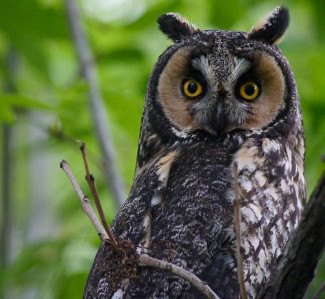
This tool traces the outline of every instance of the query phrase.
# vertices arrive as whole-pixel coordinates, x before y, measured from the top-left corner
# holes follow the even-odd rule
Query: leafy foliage
[[[6,267],[1,267],[0,286],[5,297],[80,298],[99,240],[79,208],[76,196],[58,166],[62,157],[68,160],[79,182],[83,182],[84,172],[78,148],[78,139],[87,143],[91,165],[107,215],[111,221],[117,209],[105,185],[101,171],[100,152],[96,141],[87,99],[87,86],[83,80],[70,34],[64,4],[58,0],[31,0],[17,1],[1,0],[0,5],[0,54],[3,59],[0,63],[0,80],[1,84],[0,103],[0,124],[12,127],[9,145],[5,143],[4,129],[1,133],[0,152],[3,162],[10,161],[10,221],[7,225],[12,237],[7,240],[7,247],[11,248]],[[129,188],[132,183],[143,100],[150,71],[157,57],[169,43],[157,29],[156,20],[163,12],[177,11],[202,28],[216,28],[248,31],[257,20],[278,5],[278,1],[236,0],[226,1],[204,0],[197,6],[197,1],[147,0],[102,1],[83,0],[80,4],[83,11],[83,22],[94,54],[111,128],[119,168]],[[289,7],[292,22],[288,34],[280,46],[292,65],[300,93],[306,131],[307,154],[306,159],[306,177],[310,194],[324,167],[319,156],[325,152],[325,97],[323,89],[325,85],[324,24],[324,1],[288,0],[285,4]],[[318,270],[316,279],[309,291],[309,297],[318,288],[325,277],[325,269],[323,261]],[[10,156],[5,156],[5,146],[10,147]],[[85,181],[80,187],[88,193]],[[14,67],[9,55],[14,55]]]

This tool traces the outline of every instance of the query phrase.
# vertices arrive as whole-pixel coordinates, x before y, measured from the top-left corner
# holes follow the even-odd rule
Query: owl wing
[[[167,141],[162,139],[162,138],[152,124],[148,116],[148,112],[146,106],[145,106],[142,117],[141,124],[141,129],[138,144],[137,160],[136,167],[136,171],[135,178],[138,176],[139,172],[142,172],[144,168],[149,167],[146,165],[163,152],[166,151],[166,145]]]

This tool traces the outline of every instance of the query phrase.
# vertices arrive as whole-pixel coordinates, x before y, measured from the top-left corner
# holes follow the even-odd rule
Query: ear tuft
[[[260,40],[269,44],[276,44],[282,38],[286,31],[288,27],[289,23],[289,12],[287,8],[282,6],[278,6],[270,15],[263,19],[254,26],[248,35],[248,38],[251,39]]]
[[[192,35],[198,31],[198,29],[193,25],[179,15],[175,13],[166,13],[159,17],[157,21],[159,25],[159,29],[165,34],[167,35],[169,39],[174,40],[172,41],[177,42],[187,37]]]

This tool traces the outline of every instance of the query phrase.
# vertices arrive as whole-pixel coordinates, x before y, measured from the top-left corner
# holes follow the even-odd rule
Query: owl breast
[[[273,139],[267,138],[247,140],[236,154],[234,161],[238,162],[239,187],[242,221],[241,226],[243,245],[243,254],[246,288],[250,296],[254,298],[258,294],[259,286],[270,278],[272,272],[292,233],[296,228],[305,204],[305,187],[303,173],[303,166],[300,162],[301,158],[296,153],[293,146],[288,143],[284,138]]]

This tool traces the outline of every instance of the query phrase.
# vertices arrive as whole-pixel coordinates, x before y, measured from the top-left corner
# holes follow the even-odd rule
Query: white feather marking
[[[144,229],[145,233],[143,237],[139,243],[137,247],[137,251],[139,254],[141,253],[147,253],[151,235],[151,218],[149,214],[145,214],[142,225]],[[138,252],[140,251],[140,253]]]
[[[151,206],[153,206],[160,205],[162,201],[162,196],[160,195],[154,195],[151,200]]]
[[[284,237],[285,237],[284,235],[286,232],[286,230],[284,230],[283,220],[281,219],[279,219],[276,223],[277,232],[279,233]]]
[[[264,152],[265,153],[267,154],[273,151],[277,151],[279,150],[281,145],[276,141],[268,138],[264,138],[262,144],[262,148]]]
[[[290,189],[289,190],[289,185],[287,183],[285,179],[282,179],[280,183],[280,187],[282,192],[285,194],[289,193]]]
[[[241,211],[244,219],[245,218],[247,219],[245,220],[249,223],[254,223],[258,221],[258,219],[253,210],[248,206],[249,207],[242,207]]]
[[[250,250],[250,246],[249,242],[243,242],[242,247],[244,251],[245,255],[249,255],[248,254]]]
[[[279,198],[273,185],[269,185],[267,189],[264,191],[264,195],[265,193],[266,197],[271,197],[273,200],[277,201],[278,197]]]
[[[264,278],[264,271],[262,270],[258,272],[257,275],[257,280],[260,284],[263,280]]]
[[[181,131],[177,129],[174,127],[171,128],[171,129],[174,134],[178,137],[180,138],[184,138],[184,139],[188,137],[188,132],[183,130]],[[191,130],[190,126],[189,128],[185,128],[189,130],[190,128]]]
[[[250,148],[244,147],[237,152],[236,156],[236,160],[238,164],[238,171],[240,171],[244,169],[246,169],[251,172],[253,172],[256,168],[257,166],[255,161],[255,157],[258,156],[257,153],[257,147],[254,146]]]
[[[230,83],[231,82],[236,82],[240,76],[248,70],[251,66],[251,62],[246,59],[242,58],[239,59],[235,57],[235,66],[230,76],[229,76],[227,81]]]
[[[251,241],[251,245],[252,244],[255,251],[256,251],[257,247],[258,249],[259,244],[259,240],[257,238],[253,238]]]
[[[253,211],[255,215],[258,220],[258,221],[262,219],[261,206],[253,204],[250,204],[249,207]]]
[[[264,172],[258,171],[256,171],[255,175],[255,179],[256,179],[259,186],[262,187],[264,186],[266,182],[266,178],[263,173]]]
[[[264,249],[261,249],[259,252],[258,256],[259,260],[259,264],[262,269],[266,268],[265,267],[265,259],[266,257]]]
[[[252,184],[250,180],[246,177],[242,177],[240,184],[239,184],[242,189],[247,192],[250,192],[252,189]]]
[[[166,187],[168,179],[171,166],[177,154],[177,150],[174,151],[170,152],[166,155],[161,158],[158,163],[159,167],[157,171],[158,179],[158,180],[162,182],[162,186]]]
[[[115,292],[111,298],[114,299],[122,299],[124,294],[124,292],[121,288],[119,289]]]
[[[212,66],[207,57],[203,55],[200,56],[200,57],[193,59],[191,63],[194,68],[199,71],[203,74],[204,78],[209,78],[207,79],[211,80],[216,77],[214,68]],[[211,83],[215,83],[210,86],[213,87],[217,85],[217,82],[209,82]]]
[[[249,271],[251,272],[249,273],[255,273],[256,269],[256,264],[252,262],[251,262],[249,266],[250,267]]]
[[[246,223],[242,221],[241,226],[240,224],[242,234],[243,234],[247,231],[248,227],[247,229],[247,224]]]

